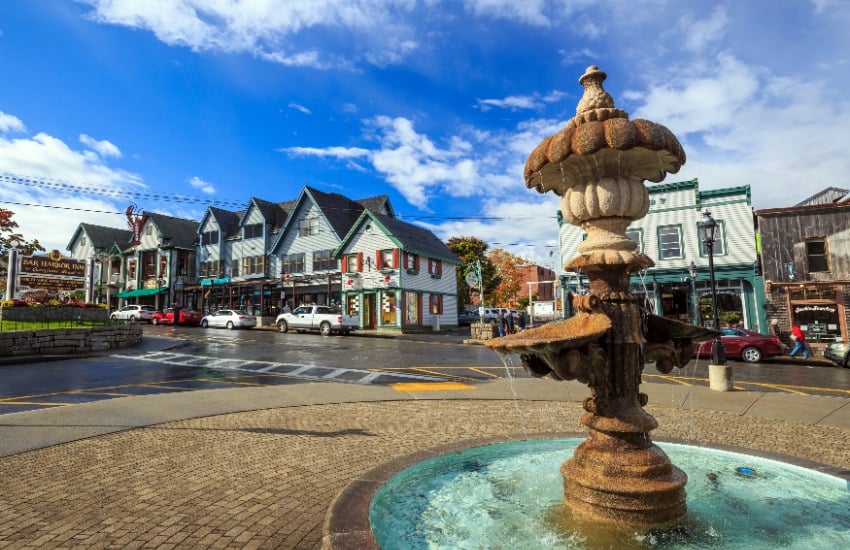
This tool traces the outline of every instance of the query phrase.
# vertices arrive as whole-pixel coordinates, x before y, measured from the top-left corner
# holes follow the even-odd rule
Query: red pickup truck
[[[187,325],[198,326],[203,316],[202,313],[181,308],[179,311],[179,325]],[[174,313],[174,308],[168,308],[163,311],[155,312],[152,316],[150,322],[154,325],[162,324],[167,325],[173,325]]]

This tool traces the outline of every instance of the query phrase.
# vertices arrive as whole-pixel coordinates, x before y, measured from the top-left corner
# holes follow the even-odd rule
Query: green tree
[[[466,275],[469,271],[475,270],[479,264],[483,281],[483,295],[488,305],[492,304],[490,297],[501,282],[496,269],[487,257],[488,244],[479,238],[473,237],[452,237],[446,243],[449,249],[463,262],[463,266],[457,270],[458,306],[459,310],[463,310],[466,304],[472,303],[472,293],[478,293],[480,289],[470,287],[466,281]]]
[[[6,280],[9,251],[12,247],[13,240],[17,243],[17,247],[21,254],[30,255],[37,251],[43,251],[45,250],[36,239],[28,242],[21,234],[15,231],[18,227],[18,223],[13,220],[14,212],[0,208],[0,292],[6,288]]]
[[[13,220],[14,212],[0,208],[0,251],[4,260],[8,259],[8,251],[11,247],[12,241],[17,241],[18,245],[17,247],[21,254],[30,255],[36,252],[45,250],[36,239],[28,242],[20,233],[14,232],[18,227],[18,223]]]

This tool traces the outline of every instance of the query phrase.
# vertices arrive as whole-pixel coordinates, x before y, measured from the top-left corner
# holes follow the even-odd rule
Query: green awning
[[[121,298],[126,298],[135,297],[156,295],[158,293],[167,293],[170,287],[162,287],[160,288],[153,288],[139,289],[120,292],[116,294],[116,297]]]

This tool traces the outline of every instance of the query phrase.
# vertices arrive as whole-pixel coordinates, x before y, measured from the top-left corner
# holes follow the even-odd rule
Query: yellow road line
[[[665,376],[658,375],[657,377],[672,382],[686,386],[691,387],[694,385],[690,383],[685,381],[685,379],[679,379],[679,377]]]
[[[0,401],[0,405],[26,405],[49,406],[57,406],[55,407],[68,406],[76,403],[53,403],[31,402],[20,402],[4,401]]]
[[[500,376],[499,375],[490,373],[478,368],[472,367],[468,367],[468,370],[489,376],[495,378],[500,378]]]
[[[429,391],[455,391],[475,389],[475,386],[454,382],[409,382],[405,383],[395,383],[388,385],[397,391],[404,392]]]
[[[473,379],[469,377],[455,375],[437,372],[436,370],[441,367],[431,367],[427,368],[421,367],[413,367],[411,368],[400,368],[394,369],[390,368],[384,369],[369,369],[371,370],[389,373],[397,373],[402,374],[409,371],[414,372],[427,374],[432,376],[436,376],[446,378],[446,377],[458,380],[472,381]],[[466,368],[464,367],[446,367],[449,368]]]

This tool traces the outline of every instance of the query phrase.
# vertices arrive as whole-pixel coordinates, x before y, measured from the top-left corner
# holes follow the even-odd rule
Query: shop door
[[[363,309],[363,329],[376,329],[376,294],[367,294],[363,296],[364,300]]]

